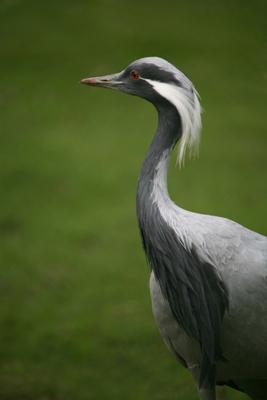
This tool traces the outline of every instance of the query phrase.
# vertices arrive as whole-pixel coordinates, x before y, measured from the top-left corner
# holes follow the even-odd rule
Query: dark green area
[[[188,162],[181,172],[172,166],[170,173],[170,184],[173,197],[183,208],[228,217],[267,235],[266,201],[267,145],[266,118],[267,81],[266,16],[266,1],[146,1],[69,1],[0,0],[0,226],[1,259],[0,280],[0,400],[148,400],[197,399],[196,391],[188,373],[179,366],[164,347],[152,319],[148,289],[148,269],[141,249],[135,217],[135,185],[142,160],[156,125],[156,115],[151,105],[139,99],[112,92],[88,88],[77,84],[81,77],[116,72],[136,58],[149,55],[159,55],[176,64],[193,80],[202,97],[204,129],[199,161]],[[229,399],[245,399],[241,394],[230,392]]]

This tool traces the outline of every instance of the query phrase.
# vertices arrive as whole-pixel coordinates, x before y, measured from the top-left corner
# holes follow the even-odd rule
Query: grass
[[[195,82],[203,100],[203,140],[200,160],[188,163],[183,171],[179,171],[172,166],[169,180],[173,198],[187,209],[229,217],[267,235],[266,204],[266,55],[266,6],[263,1],[213,1],[149,2],[97,1],[65,1],[1,0],[0,7],[1,78],[0,85],[0,184],[1,288],[0,317],[0,400],[95,400],[122,399],[147,400],[198,399],[189,374],[180,367],[165,349],[153,322],[147,285],[148,272],[140,244],[135,216],[135,193],[136,181],[143,157],[156,125],[156,116],[152,107],[139,99],[111,92],[89,89],[78,84],[79,78],[118,71],[134,59],[147,55],[161,55],[177,65]],[[229,400],[245,399],[242,395],[229,390]]]

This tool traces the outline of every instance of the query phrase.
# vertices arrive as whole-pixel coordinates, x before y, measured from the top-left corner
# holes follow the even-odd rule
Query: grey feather
[[[228,298],[227,289],[213,265],[200,259],[195,249],[186,250],[178,239],[177,235],[164,221],[157,207],[152,201],[152,184],[156,169],[152,167],[158,162],[157,147],[163,148],[175,144],[175,139],[172,144],[167,139],[164,118],[159,125],[159,129],[146,158],[139,180],[137,196],[137,211],[143,246],[149,262],[160,285],[163,295],[167,300],[177,322],[189,336],[197,340],[202,351],[201,371],[199,384],[214,385],[215,377],[216,361],[223,359],[220,340],[222,320],[225,311],[228,307]]]
[[[180,71],[165,60],[157,57],[148,57],[133,62],[120,73],[98,77],[82,79],[82,83],[94,86],[108,87],[144,98],[154,104],[158,112],[159,119],[158,128],[147,154],[139,177],[137,195],[137,214],[144,249],[152,270],[150,278],[150,289],[153,313],[162,336],[167,346],[190,372],[199,385],[199,395],[202,400],[215,400],[215,384],[226,384],[246,393],[254,399],[266,399],[267,388],[267,238],[225,218],[199,214],[184,210],[173,203],[169,196],[167,186],[167,172],[169,155],[178,141],[180,145],[179,161],[183,160],[186,147],[190,149],[196,148],[200,137],[201,120],[200,116],[201,110],[196,90],[188,78]]]

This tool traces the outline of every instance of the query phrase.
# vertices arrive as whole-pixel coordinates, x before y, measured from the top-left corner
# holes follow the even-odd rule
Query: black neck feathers
[[[150,265],[161,288],[162,293],[168,302],[174,317],[179,325],[191,337],[199,343],[202,355],[199,385],[212,387],[215,383],[216,367],[216,361],[223,359],[221,347],[221,326],[224,313],[228,306],[228,297],[227,290],[220,278],[214,265],[199,258],[197,248],[193,245],[190,250],[186,249],[181,240],[163,215],[153,197],[154,185],[160,162],[163,157],[167,157],[179,139],[182,131],[181,120],[177,111],[173,106],[164,104],[162,107],[158,107],[159,119],[158,128],[144,161],[138,182],[137,197],[137,214],[143,247]],[[166,208],[170,207],[173,202],[166,200]],[[162,163],[166,169],[166,164]],[[177,218],[179,224],[179,214]]]

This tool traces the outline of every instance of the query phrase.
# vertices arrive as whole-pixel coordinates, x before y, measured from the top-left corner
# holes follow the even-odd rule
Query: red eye
[[[137,72],[139,71],[134,70],[132,72],[131,70],[130,76],[132,80],[138,80],[140,77],[139,73]]]

